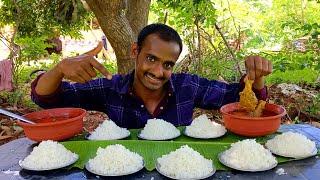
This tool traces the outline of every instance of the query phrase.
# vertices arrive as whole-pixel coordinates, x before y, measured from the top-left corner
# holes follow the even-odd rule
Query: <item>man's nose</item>
[[[161,63],[157,63],[154,68],[154,72],[153,72],[155,76],[159,78],[163,77],[163,65]]]

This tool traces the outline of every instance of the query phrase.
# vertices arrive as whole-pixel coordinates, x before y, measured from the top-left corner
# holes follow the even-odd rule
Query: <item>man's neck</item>
[[[148,89],[145,87],[140,83],[133,82],[133,90],[135,95],[142,99],[144,103],[153,102],[159,102],[164,96],[167,90],[165,87],[163,87],[160,89],[156,90],[152,90]]]
[[[133,89],[136,96],[140,98],[143,102],[146,108],[149,112],[151,114],[153,114],[155,112],[156,108],[159,104],[165,95],[166,91],[166,90],[165,86],[158,90],[152,90],[148,89],[141,84],[139,84],[143,86],[144,87],[139,87],[139,85],[133,86]]]

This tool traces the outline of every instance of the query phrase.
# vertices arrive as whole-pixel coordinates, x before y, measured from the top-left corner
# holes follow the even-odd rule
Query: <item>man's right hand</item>
[[[97,76],[96,70],[104,75],[107,79],[111,79],[113,75],[106,70],[104,66],[93,57],[100,52],[103,46],[101,41],[98,46],[82,55],[74,57],[64,59],[60,62],[55,67],[44,74],[40,77],[35,88],[35,92],[39,95],[50,95],[55,92],[61,83],[62,79],[65,78],[75,82],[84,83]]]
[[[75,82],[82,83],[89,81],[93,78],[97,76],[96,70],[100,72],[102,74],[108,79],[112,79],[112,74],[106,70],[106,68],[94,58],[94,56],[86,54],[85,54],[78,56],[64,59],[56,66],[56,70],[65,78]]]

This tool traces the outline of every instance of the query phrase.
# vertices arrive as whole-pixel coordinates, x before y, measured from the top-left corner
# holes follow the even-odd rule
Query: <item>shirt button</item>
[[[171,96],[171,93],[169,93],[168,96]]]
[[[143,106],[145,105],[141,105],[141,108],[145,107]]]
[[[163,106],[161,106],[160,109],[163,110]]]

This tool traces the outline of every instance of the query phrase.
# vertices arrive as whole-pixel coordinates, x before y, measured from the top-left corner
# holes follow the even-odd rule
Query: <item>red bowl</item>
[[[240,108],[239,102],[227,104],[221,107],[220,112],[222,113],[222,117],[224,121],[225,127],[230,131],[234,133],[239,135],[251,137],[262,136],[266,135],[271,134],[277,131],[280,126],[281,122],[281,118],[286,114],[286,110],[282,107],[278,105],[272,104],[267,103],[265,108],[261,117],[250,117],[247,112]]]
[[[18,125],[23,127],[25,134],[29,139],[40,142],[46,140],[56,140],[54,141],[64,140],[72,137],[82,132],[83,126],[83,118],[86,114],[86,110],[79,108],[57,108],[53,109],[49,109],[30,113],[23,115],[27,118],[38,124],[30,124],[18,121]]]

